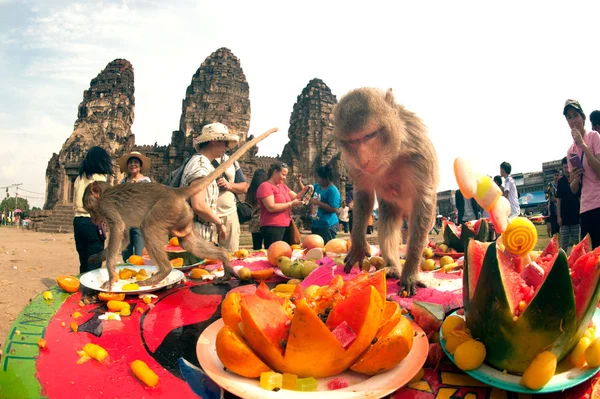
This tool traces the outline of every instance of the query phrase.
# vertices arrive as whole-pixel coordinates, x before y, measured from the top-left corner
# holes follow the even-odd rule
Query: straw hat
[[[228,145],[230,147],[235,143],[239,142],[239,136],[235,134],[229,132],[227,126],[221,123],[213,123],[204,126],[201,134],[193,139],[193,146],[195,147],[199,144],[206,142],[213,141],[225,141],[229,142]]]
[[[129,159],[133,158],[137,158],[141,160],[142,164],[140,169],[142,174],[149,172],[151,160],[137,151],[133,151],[121,157],[118,162],[120,169],[121,173],[128,173],[128,163]]]

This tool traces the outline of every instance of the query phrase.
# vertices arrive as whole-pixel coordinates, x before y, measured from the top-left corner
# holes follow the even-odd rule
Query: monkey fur
[[[424,124],[418,116],[396,103],[390,89],[386,92],[371,88],[360,88],[347,93],[334,108],[334,124],[335,134],[350,176],[354,184],[354,206],[353,211],[352,246],[345,260],[345,271],[349,272],[355,263],[361,265],[363,258],[370,253],[365,238],[368,218],[373,210],[375,194],[379,203],[379,215],[378,236],[382,255],[388,266],[387,271],[388,275],[399,278],[400,294],[404,291],[411,296],[416,294],[417,288],[426,286],[418,280],[419,268],[428,233],[435,223],[436,195],[439,176],[437,155]],[[404,267],[400,267],[399,252],[403,219],[408,219],[408,242]]]
[[[127,246],[129,239],[129,228],[135,227],[140,228],[148,254],[160,270],[151,277],[138,283],[142,286],[154,285],[160,282],[171,272],[172,266],[164,249],[169,233],[177,237],[181,246],[196,257],[218,259],[223,262],[224,275],[218,282],[228,281],[235,274],[231,266],[226,250],[201,238],[193,229],[194,213],[187,200],[204,189],[253,146],[277,130],[275,127],[246,143],[210,174],[193,182],[189,187],[172,188],[158,183],[126,184],[111,186],[105,182],[93,182],[86,187],[83,198],[84,207],[89,213],[94,223],[103,221],[107,223],[109,231],[107,246],[101,253],[90,257],[90,262],[106,261],[109,279],[101,288],[109,290],[118,279],[115,266],[122,249]]]

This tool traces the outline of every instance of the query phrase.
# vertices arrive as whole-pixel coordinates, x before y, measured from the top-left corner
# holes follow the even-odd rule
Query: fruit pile
[[[485,360],[491,366],[512,374],[523,375],[522,383],[532,389],[541,389],[553,376],[557,363],[568,356],[573,367],[581,367],[587,363],[591,368],[600,363],[600,342],[595,344],[595,330],[590,330],[590,322],[600,298],[600,248],[591,251],[591,240],[587,235],[573,250],[569,258],[558,246],[557,237],[553,238],[541,253],[532,250],[535,243],[534,227],[526,218],[517,218],[511,222],[503,235],[493,244],[470,240],[465,256],[465,271],[463,275],[463,290],[466,321],[466,329],[487,348]]]
[[[487,220],[483,219],[480,219],[474,222],[466,222],[458,226],[453,223],[448,221],[444,222],[443,233],[444,241],[437,244],[434,252],[449,253],[463,253],[470,239],[474,239],[483,242],[487,241],[489,232]]]
[[[221,308],[224,325],[216,337],[216,349],[219,359],[228,370],[245,377],[265,379],[265,388],[283,388],[283,373],[296,376],[297,380],[326,377],[338,374],[349,368],[353,371],[369,375],[375,375],[391,369],[407,356],[412,346],[414,332],[411,323],[403,316],[397,303],[386,300],[386,281],[384,272],[378,272],[370,276],[365,272],[346,282],[338,275],[328,286],[310,287],[305,291],[301,285],[295,285],[289,296],[281,295],[283,288],[277,288],[273,293],[262,283],[254,294],[229,293],[222,304]],[[282,375],[263,374],[272,371]]]
[[[437,252],[430,247],[426,247],[423,251],[423,258],[421,264],[421,271],[436,271],[449,273],[458,270],[462,268],[462,263],[457,263],[451,256],[447,255],[442,256],[438,264],[433,258],[435,252]],[[401,259],[401,263],[405,262]]]

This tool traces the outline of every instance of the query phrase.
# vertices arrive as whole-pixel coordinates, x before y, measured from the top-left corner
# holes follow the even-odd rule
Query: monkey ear
[[[393,105],[395,101],[394,102],[394,97],[392,92],[392,88],[389,88],[386,92],[385,96],[385,100],[388,104]]]
[[[96,199],[100,198],[100,197],[102,193],[102,189],[99,183],[95,181],[91,183],[90,187],[92,194]]]

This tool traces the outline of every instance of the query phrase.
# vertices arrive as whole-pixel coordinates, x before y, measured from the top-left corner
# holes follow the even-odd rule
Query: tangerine
[[[145,265],[144,258],[138,255],[132,255],[128,258],[127,262],[131,264],[132,265],[142,266]]]
[[[178,237],[172,237],[169,241],[169,245],[172,246],[179,246],[179,244]]]
[[[66,275],[67,276],[59,276],[57,279],[57,283],[61,289],[62,289],[66,292],[71,293],[77,292],[79,290],[80,284],[79,280],[75,277]]]

